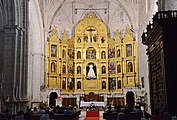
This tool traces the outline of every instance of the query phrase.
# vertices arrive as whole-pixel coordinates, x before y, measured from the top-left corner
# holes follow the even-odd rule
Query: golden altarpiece
[[[133,88],[137,87],[138,83],[138,76],[137,53],[137,47],[135,39],[133,37],[132,32],[128,27],[124,38],[120,38],[120,34],[119,30],[115,31],[115,38],[111,38],[109,35],[109,31],[107,26],[102,20],[98,19],[94,13],[90,11],[85,18],[79,21],[75,28],[74,36],[71,38],[68,37],[66,30],[64,30],[62,37],[60,40],[55,26],[52,31],[51,35],[47,41],[46,48],[46,69],[45,86],[50,89],[51,88],[56,88],[60,89],[62,94],[74,93],[75,94],[88,94],[92,92],[96,94],[110,94],[111,92],[123,94],[123,88]]]

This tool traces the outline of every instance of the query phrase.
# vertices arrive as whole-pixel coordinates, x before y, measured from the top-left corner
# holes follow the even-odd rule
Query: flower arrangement
[[[90,107],[90,111],[95,111],[96,109],[96,107],[94,103],[91,103],[89,109]]]

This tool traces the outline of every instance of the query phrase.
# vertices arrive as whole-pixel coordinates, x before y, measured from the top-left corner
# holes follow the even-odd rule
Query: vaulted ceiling
[[[126,27],[130,27],[133,29],[137,29],[138,27],[138,0],[74,0],[38,0],[38,5],[40,10],[41,18],[43,22],[43,27],[48,30],[55,25],[56,26],[58,26],[58,31],[61,32],[65,29],[68,31],[69,35],[72,35],[74,26],[76,25],[78,21],[84,18],[86,13],[90,11],[94,11],[97,15],[98,18],[101,19],[107,24],[110,31],[110,34],[113,34],[116,29],[118,29],[123,32],[124,30],[125,32]]]

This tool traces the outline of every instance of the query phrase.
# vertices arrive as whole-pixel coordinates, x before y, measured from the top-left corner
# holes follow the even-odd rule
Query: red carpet
[[[86,116],[85,120],[99,120],[99,111],[88,111],[86,112]]]
[[[99,117],[86,117],[85,120],[99,120]]]

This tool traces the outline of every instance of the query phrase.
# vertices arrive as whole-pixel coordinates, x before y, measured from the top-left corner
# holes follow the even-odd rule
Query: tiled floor
[[[81,111],[81,114],[79,120],[84,120],[86,116],[86,111]],[[103,112],[105,111],[99,111],[100,116],[100,120],[104,120],[103,117]]]

